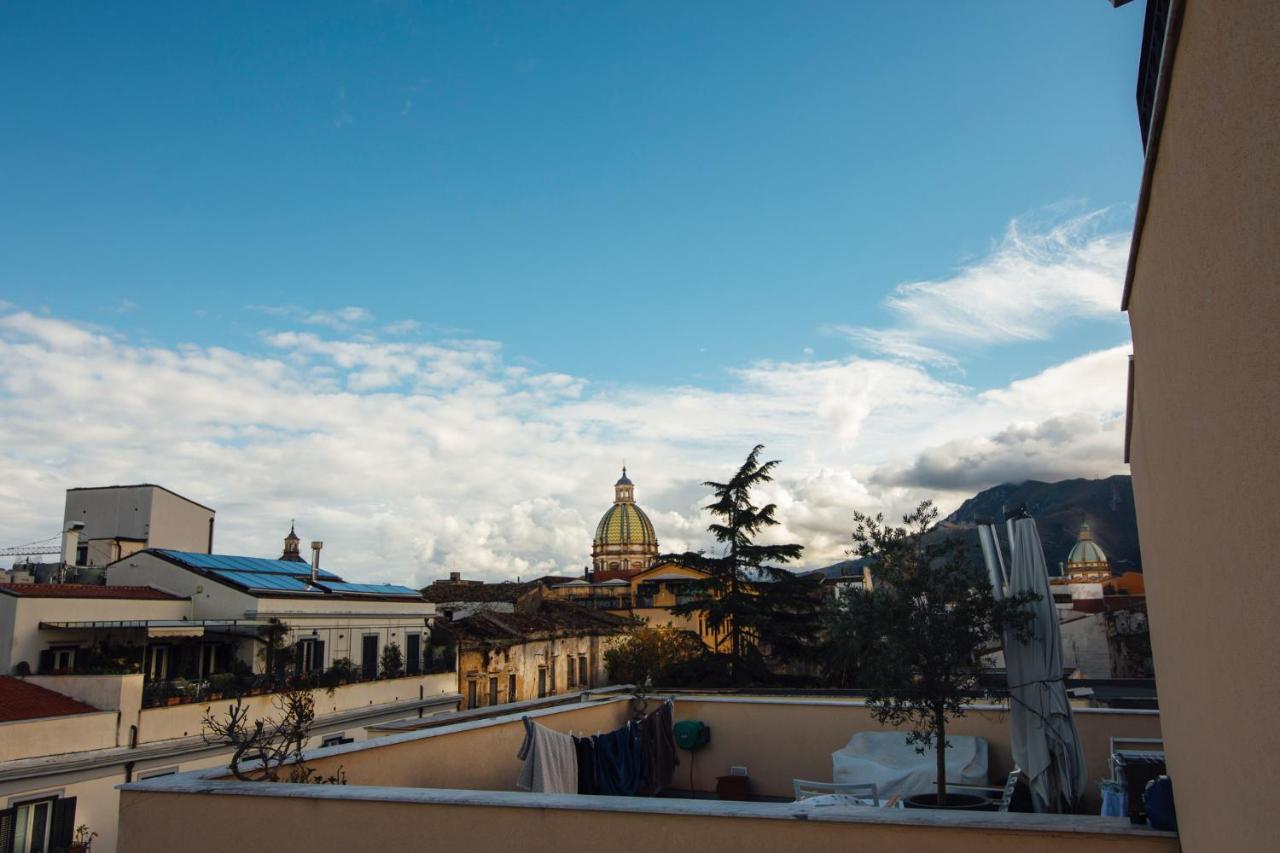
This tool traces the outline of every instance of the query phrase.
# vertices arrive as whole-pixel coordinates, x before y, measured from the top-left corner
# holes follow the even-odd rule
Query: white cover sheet
[[[923,755],[916,752],[915,746],[907,744],[903,732],[858,732],[853,735],[847,746],[833,753],[833,781],[837,783],[875,783],[880,798],[885,799],[896,794],[904,797],[920,793],[930,793],[935,790],[936,758],[932,748]],[[971,736],[947,735],[951,745],[946,752],[947,781],[958,784],[983,785],[988,784],[988,745],[984,739]]]

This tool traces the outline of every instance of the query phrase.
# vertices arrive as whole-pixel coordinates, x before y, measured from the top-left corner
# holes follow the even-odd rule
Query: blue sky
[[[1103,0],[957,3],[535,3],[7,4],[0,19],[0,519],[0,545],[40,538],[60,514],[62,488],[100,482],[157,481],[219,509],[224,551],[269,551],[294,516],[354,578],[398,580],[458,569],[487,578],[574,567],[625,457],[666,546],[700,545],[699,485],[760,441],[787,460],[774,497],[816,564],[842,556],[851,509],[898,509],[927,496],[949,508],[975,490],[1007,479],[1099,476],[1125,470],[1119,454],[1128,335],[1118,296],[1142,162],[1133,98],[1143,4],[1114,9]]]
[[[883,296],[899,282],[938,277],[987,250],[1011,219],[1057,204],[1116,209],[1116,223],[1127,226],[1141,166],[1133,94],[1142,4],[1113,11],[1106,2],[1044,2],[763,4],[535,3],[221,4],[202,13],[187,4],[32,4],[0,12],[0,109],[9,132],[0,135],[0,251],[6,300],[88,321],[131,308],[125,324],[159,343],[252,341],[264,323],[247,305],[363,306],[382,320],[417,320],[429,334],[462,334],[502,341],[511,356],[601,382],[724,382],[724,369],[755,359],[841,354],[850,344],[826,325],[884,323]],[[1024,369],[1042,367],[1072,346],[1115,343],[1117,335],[1082,324],[1068,344],[1019,353],[976,352],[966,371],[970,382],[1003,381],[1015,356]]]

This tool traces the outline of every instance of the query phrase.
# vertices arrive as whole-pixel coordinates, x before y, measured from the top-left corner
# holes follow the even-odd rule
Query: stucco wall
[[[1280,730],[1269,722],[1280,705],[1280,673],[1273,650],[1280,645],[1280,593],[1275,582],[1280,506],[1280,458],[1276,440],[1280,416],[1280,150],[1276,118],[1280,112],[1280,5],[1272,0],[1239,0],[1230,4],[1188,0],[1129,305],[1135,350],[1131,458],[1155,664],[1183,844],[1187,851],[1276,849],[1270,814],[1280,774],[1270,757],[1280,753]]]
[[[1177,839],[1163,834],[1102,835],[1079,831],[1029,831],[1036,816],[1006,815],[1008,827],[925,825],[925,818],[873,821],[796,820],[786,816],[763,818],[724,809],[729,814],[680,814],[557,808],[529,808],[469,805],[464,803],[415,803],[330,799],[349,792],[332,788],[325,797],[217,796],[125,791],[122,799],[121,834],[130,853],[169,853],[180,838],[184,853],[221,853],[244,848],[251,839],[254,849],[315,851],[435,849],[501,853],[517,848],[524,853],[562,853],[566,850],[607,850],[616,853],[765,853],[794,850],[809,853],[849,853],[853,851],[902,851],[908,853],[1078,853],[1082,850],[1104,850],[1113,853],[1177,853]]]
[[[190,617],[191,602],[178,600],[82,599],[20,597],[0,593],[0,652],[8,648],[7,657],[0,658],[0,673],[8,675],[19,661],[28,661],[34,673],[39,663],[39,652],[53,644],[64,642],[71,645],[89,643],[95,635],[90,631],[39,631],[39,622],[61,622],[118,620],[179,619]]]
[[[336,687],[332,695],[325,690],[314,690],[316,715],[321,718],[331,713],[453,693],[456,685],[453,673],[440,674],[373,681]],[[144,743],[196,735],[201,732],[204,713],[212,706],[216,714],[235,700],[225,699],[212,703],[198,703],[142,709],[139,719],[139,742]],[[244,697],[243,702],[250,720],[280,716],[273,703],[277,697],[271,694]]]
[[[102,749],[115,746],[117,714],[113,711],[98,712],[0,723],[0,762],[62,754],[84,750]]]
[[[676,719],[699,719],[711,726],[711,745],[697,753],[694,763],[694,788],[703,791],[715,790],[716,776],[729,774],[731,765],[747,765],[755,794],[791,797],[793,778],[831,781],[833,752],[845,746],[854,732],[887,730],[875,721],[865,703],[834,700],[726,699],[707,700],[681,699],[676,702]],[[1074,716],[1083,745],[1090,783],[1086,795],[1086,807],[1095,813],[1101,802],[1096,780],[1109,776],[1109,737],[1160,737],[1160,718],[1157,712],[1077,709]],[[995,781],[1012,769],[1008,713],[998,706],[979,706],[949,725],[949,733],[982,737],[988,741],[990,778]],[[688,754],[682,752],[674,786],[688,788]]]
[[[341,765],[351,785],[366,785],[483,790],[515,790],[515,782],[523,763],[515,756],[524,739],[524,724],[518,718],[430,730],[388,738],[382,742],[399,741],[375,748],[323,752],[308,762],[323,774],[332,773]],[[627,718],[628,704],[624,701],[611,701],[536,717],[539,722],[559,731],[592,732],[609,731],[623,724]]]

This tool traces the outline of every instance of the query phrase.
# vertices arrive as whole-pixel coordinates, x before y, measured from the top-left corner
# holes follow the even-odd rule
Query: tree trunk
[[[945,713],[939,710],[935,712],[935,737],[937,772],[937,806],[945,806],[947,802],[946,789],[946,740]]]

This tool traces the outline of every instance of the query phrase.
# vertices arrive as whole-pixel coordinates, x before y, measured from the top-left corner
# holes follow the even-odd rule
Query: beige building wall
[[[1188,852],[1276,850],[1272,815],[1280,772],[1271,757],[1280,753],[1280,729],[1271,723],[1280,704],[1280,671],[1273,651],[1280,646],[1280,587],[1275,583],[1280,509],[1280,337],[1280,11],[1280,4],[1270,0],[1187,0],[1149,194],[1149,207],[1138,235],[1135,272],[1128,307],[1135,346],[1131,455],[1156,671],[1183,846]]]
[[[53,644],[65,642],[69,645],[84,644],[93,640],[93,632],[88,630],[40,631],[40,622],[57,622],[182,619],[191,617],[192,602],[180,600],[146,600],[83,598],[46,598],[15,596],[0,592],[0,674],[12,674],[14,665],[25,660],[35,672],[38,666],[40,651]]]
[[[124,693],[119,709],[0,725],[0,809],[17,802],[49,796],[77,797],[76,824],[87,824],[100,835],[93,843],[93,853],[117,853],[118,785],[126,782],[126,767],[135,781],[149,776],[227,766],[230,750],[209,748],[197,740],[208,704],[193,704],[144,710],[138,715],[142,676],[50,676],[29,679],[33,682],[110,710],[112,697]],[[412,716],[415,712],[385,710],[388,703],[453,694],[454,674],[445,674],[356,684],[336,688],[333,694],[315,690],[317,722],[307,748],[318,749],[325,738],[339,734],[358,742],[368,739],[367,726]],[[101,766],[25,775],[8,761],[57,755],[79,758],[68,753],[108,749],[127,745],[131,725],[139,726],[139,746],[162,748],[172,743],[171,754],[139,758],[136,752],[120,750],[114,760]],[[245,697],[251,719],[277,715],[269,695]],[[368,710],[359,719],[340,723],[332,719],[336,713]]]
[[[234,795],[196,797],[188,794],[127,791],[123,798],[121,834],[130,853],[171,853],[171,839],[184,838],[183,853],[222,853],[243,848],[249,831],[256,849],[326,851],[411,849],[430,838],[430,849],[504,853],[516,847],[523,853],[563,853],[567,850],[606,850],[616,853],[741,853],[884,851],[888,853],[1067,853],[1102,850],[1112,853],[1178,853],[1178,839],[1163,833],[1105,834],[1082,828],[1054,832],[1017,827],[1021,820],[1006,821],[1004,826],[932,823],[922,816],[889,815],[882,821],[797,820],[789,815],[761,816],[726,803],[722,814],[651,813],[642,806],[625,812],[594,809],[590,805],[539,809],[456,803],[430,803]],[[1000,816],[1024,820],[1035,816]]]

